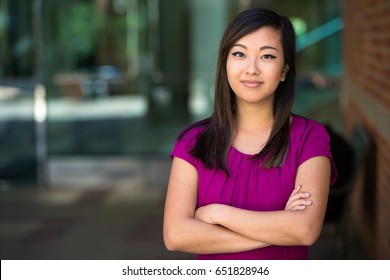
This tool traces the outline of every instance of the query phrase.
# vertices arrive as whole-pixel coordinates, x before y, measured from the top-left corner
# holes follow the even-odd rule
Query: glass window
[[[34,94],[34,42],[31,10],[32,6],[30,1],[1,1],[0,4],[0,190],[8,188],[13,185],[28,186],[34,186],[36,182],[36,169],[37,165],[35,145],[35,129],[33,117]]]
[[[241,10],[252,7],[264,7],[274,9],[291,18],[301,39],[313,30],[318,30],[317,39],[298,52],[298,71],[297,96],[294,109],[296,113],[316,118],[321,121],[328,121],[329,110],[318,110],[324,104],[337,103],[338,79],[341,73],[340,44],[340,31],[335,29],[333,33],[322,27],[340,16],[338,1],[276,1],[268,2],[253,0],[195,0],[87,0],[43,1],[5,0],[0,3],[0,188],[6,188],[14,182],[34,185],[39,179],[41,164],[46,164],[47,172],[61,173],[51,168],[67,162],[68,158],[87,158],[93,163],[97,158],[112,157],[142,160],[146,158],[155,158],[169,161],[169,154],[178,133],[187,124],[210,115],[213,107],[214,79],[220,38],[230,18]],[[39,83],[44,85],[44,95],[41,90]]]

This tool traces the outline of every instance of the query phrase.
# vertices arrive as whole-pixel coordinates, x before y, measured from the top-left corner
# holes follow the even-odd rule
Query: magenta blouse
[[[295,186],[296,173],[299,166],[308,159],[318,156],[325,156],[332,160],[330,149],[330,138],[324,126],[312,120],[294,115],[290,129],[290,146],[285,162],[281,167],[268,169],[259,168],[259,162],[251,159],[251,155],[242,153],[232,146],[230,147],[227,162],[230,175],[229,178],[223,170],[207,169],[201,161],[191,156],[189,152],[196,141],[197,135],[204,129],[200,127],[191,129],[181,139],[176,141],[171,157],[177,157],[185,160],[195,167],[198,173],[198,196],[197,207],[215,203],[223,204],[250,210],[263,211],[283,210],[289,197]],[[308,259],[308,246],[269,246],[269,247],[236,253],[198,255],[196,259],[239,259],[243,260],[258,259]],[[331,185],[335,182],[337,172],[332,161]]]

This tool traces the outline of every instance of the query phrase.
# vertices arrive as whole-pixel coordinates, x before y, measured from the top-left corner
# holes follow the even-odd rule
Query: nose
[[[246,73],[249,75],[258,75],[260,72],[259,66],[256,59],[249,59],[248,61],[247,70],[246,68]]]

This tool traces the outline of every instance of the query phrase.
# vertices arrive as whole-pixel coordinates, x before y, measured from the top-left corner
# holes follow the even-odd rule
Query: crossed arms
[[[312,158],[306,161],[298,168],[296,180],[296,187],[290,196],[284,210],[263,212],[246,210],[220,204],[212,204],[196,209],[198,176],[195,168],[187,162],[179,158],[174,157],[169,181],[164,214],[164,228],[163,232],[165,244],[168,250],[202,254],[230,253],[246,251],[273,245],[311,245],[317,240],[322,228],[327,203],[330,181],[330,160],[326,157],[321,156]]]

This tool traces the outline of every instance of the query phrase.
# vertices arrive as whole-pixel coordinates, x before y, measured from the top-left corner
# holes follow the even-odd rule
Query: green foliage
[[[95,10],[94,6],[88,3],[80,3],[76,3],[72,4],[69,10],[65,10],[64,13],[60,14],[58,28],[58,46],[61,50],[61,51],[66,53],[65,57],[71,58],[71,60],[77,59],[82,59],[88,57],[93,52],[99,38],[99,31],[104,24],[104,17]]]

